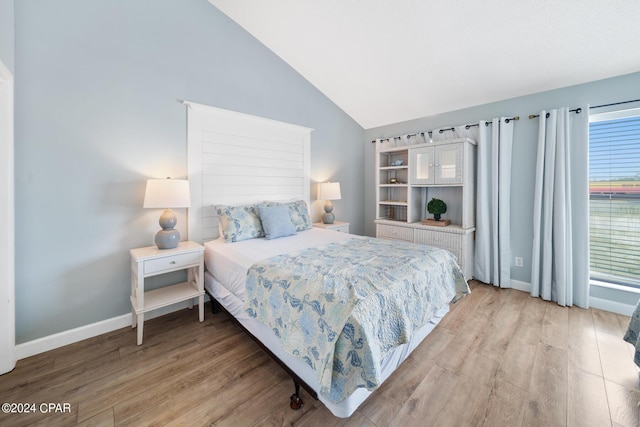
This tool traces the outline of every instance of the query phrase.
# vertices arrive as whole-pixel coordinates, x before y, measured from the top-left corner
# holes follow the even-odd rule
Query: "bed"
[[[634,363],[640,368],[640,301],[639,301],[631,317],[626,331],[623,339],[634,346]]]
[[[448,311],[450,302],[468,293],[469,288],[452,254],[444,250],[398,241],[387,241],[311,227],[311,217],[309,159],[310,129],[186,102],[188,109],[188,164],[192,203],[188,213],[189,239],[205,244],[205,288],[214,305],[224,310],[292,376],[295,387],[291,408],[300,406],[298,390],[302,386],[316,399],[320,399],[336,417],[349,417],[367,397],[379,387],[436,326]]]

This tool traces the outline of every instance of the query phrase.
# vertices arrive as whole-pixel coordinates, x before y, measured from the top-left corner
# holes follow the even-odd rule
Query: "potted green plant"
[[[440,221],[441,215],[447,212],[447,205],[442,199],[432,198],[427,205],[427,211],[432,214],[433,214],[436,221]]]

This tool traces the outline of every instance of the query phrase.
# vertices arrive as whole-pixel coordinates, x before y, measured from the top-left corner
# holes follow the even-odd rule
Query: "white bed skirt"
[[[316,392],[320,401],[337,417],[346,418],[352,415],[360,405],[372,392],[364,388],[358,389],[342,402],[334,403],[330,401],[318,392],[320,386],[313,370],[301,360],[285,352],[280,345],[278,338],[263,324],[247,316],[244,311],[243,302],[238,297],[227,290],[207,271],[205,275],[205,289],[249,331],[257,338]],[[448,304],[428,323],[414,334],[410,342],[399,346],[387,355],[382,364],[382,381],[386,380],[435,327],[449,310]]]

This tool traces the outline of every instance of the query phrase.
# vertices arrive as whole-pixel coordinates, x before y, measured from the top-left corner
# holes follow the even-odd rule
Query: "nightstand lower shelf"
[[[149,291],[144,292],[144,303],[142,308],[139,307],[137,298],[134,294],[130,297],[132,308],[132,327],[137,328],[137,345],[142,344],[144,319],[144,313],[160,308],[187,300],[189,300],[189,308],[193,308],[193,298],[198,298],[199,321],[204,322],[204,291],[200,291],[196,288],[197,284],[193,282],[183,282]]]
[[[144,297],[144,308],[138,309],[137,296],[131,296],[131,301],[135,314],[143,313],[167,306],[173,304],[198,297],[204,298],[204,292],[198,291],[193,283],[184,282],[145,292]],[[202,301],[198,304],[202,307]]]

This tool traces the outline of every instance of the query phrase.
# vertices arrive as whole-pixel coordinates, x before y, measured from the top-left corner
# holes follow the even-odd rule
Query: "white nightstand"
[[[335,221],[334,222],[333,224],[325,224],[321,222],[313,223],[313,227],[319,228],[323,228],[341,232],[349,233],[349,225],[351,225],[347,222]]]
[[[190,299],[188,307],[192,308],[194,298],[198,297],[199,313],[199,322],[204,321],[204,247],[194,242],[179,242],[178,248],[160,250],[155,246],[140,248],[130,250],[131,260],[131,287],[132,327],[138,327],[137,336],[137,345],[142,344],[143,334],[144,313],[153,310]],[[187,270],[187,281],[157,289],[144,292],[144,278],[179,270]]]

